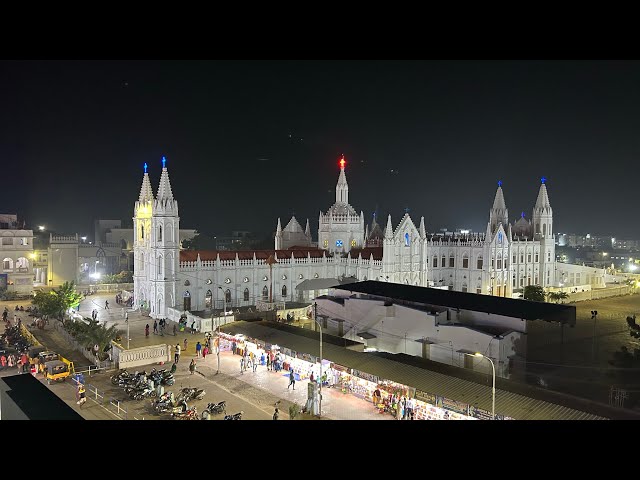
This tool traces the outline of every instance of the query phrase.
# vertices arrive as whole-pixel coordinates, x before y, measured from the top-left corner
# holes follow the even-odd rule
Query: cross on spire
[[[408,214],[410,210],[408,206],[404,208],[404,210],[406,214]]]
[[[147,169],[148,167],[146,162],[145,161],[143,168],[144,166],[144,171],[145,175],[147,173]]]
[[[546,180],[546,177],[542,176],[544,177],[541,177],[541,183],[544,184],[545,184]]]
[[[164,155],[162,158],[162,163],[163,169],[166,168],[166,159]]]
[[[525,216],[524,210],[522,213],[521,211],[521,218],[524,218]]]
[[[502,183],[501,179],[500,181],[499,179],[497,183],[500,188],[502,184]]]

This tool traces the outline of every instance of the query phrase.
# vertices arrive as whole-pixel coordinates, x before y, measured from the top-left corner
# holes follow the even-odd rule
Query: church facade
[[[136,304],[148,308],[153,318],[166,317],[168,306],[196,312],[225,307],[252,306],[264,302],[308,301],[296,287],[305,280],[353,277],[358,280],[377,280],[424,286],[446,287],[459,291],[508,297],[526,285],[555,286],[555,246],[553,234],[553,216],[544,177],[529,221],[523,213],[517,222],[510,224],[501,184],[499,183],[485,234],[463,234],[446,237],[427,233],[423,216],[417,226],[406,213],[394,229],[390,214],[384,231],[374,220],[371,226],[365,225],[363,212],[358,213],[350,204],[344,157],[340,161],[340,171],[336,188],[336,202],[324,213],[320,212],[317,244],[312,241],[308,219],[304,229],[294,216],[283,230],[278,218],[274,250],[228,251],[192,251],[180,249],[178,203],[173,196],[164,157],[158,192],[154,197],[146,166],[139,198],[134,207],[134,293]]]

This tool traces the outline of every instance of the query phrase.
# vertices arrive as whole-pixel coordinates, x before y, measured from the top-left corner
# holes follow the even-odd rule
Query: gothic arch
[[[269,294],[268,287],[265,285],[262,290],[262,294],[263,300],[264,301],[268,300]]]
[[[158,228],[158,237],[157,241],[160,242],[162,242],[162,225],[159,225]]]
[[[157,273],[158,277],[163,278],[164,271],[163,266],[163,259],[162,255],[159,255],[158,258]]]
[[[243,294],[243,301],[248,302],[250,298],[249,289],[247,288],[245,288]]]
[[[288,286],[284,285],[282,287],[282,297],[285,298],[287,297],[287,287]]]
[[[207,309],[211,309],[212,307],[212,292],[213,291],[209,290],[206,292],[205,299],[205,308]]]
[[[225,293],[225,302],[227,303],[231,303],[231,293],[230,289],[227,289]]]

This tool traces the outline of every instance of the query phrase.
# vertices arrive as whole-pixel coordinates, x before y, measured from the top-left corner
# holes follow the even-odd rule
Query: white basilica
[[[508,297],[527,285],[556,286],[556,268],[552,210],[543,177],[530,221],[522,214],[516,223],[510,224],[500,181],[484,234],[458,234],[446,237],[427,233],[423,216],[418,227],[406,213],[394,229],[390,214],[384,232],[374,220],[370,228],[365,225],[363,212],[358,213],[350,204],[344,157],[339,162],[340,167],[335,202],[325,213],[320,212],[317,244],[313,242],[308,219],[305,230],[294,216],[283,230],[278,218],[274,250],[238,251],[193,251],[180,249],[178,204],[173,195],[164,158],[159,188],[154,197],[146,166],[139,198],[134,207],[134,293],[136,304],[149,309],[152,318],[166,317],[168,307],[194,311],[210,310],[214,305],[251,306],[261,302],[307,301],[314,297],[314,291],[296,289],[303,281],[324,280],[324,284],[345,277],[450,288],[459,291]]]

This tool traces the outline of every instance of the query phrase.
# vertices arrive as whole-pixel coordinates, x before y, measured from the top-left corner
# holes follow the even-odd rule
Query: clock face
[[[336,247],[342,247],[343,245],[343,241],[341,240],[336,240]]]

